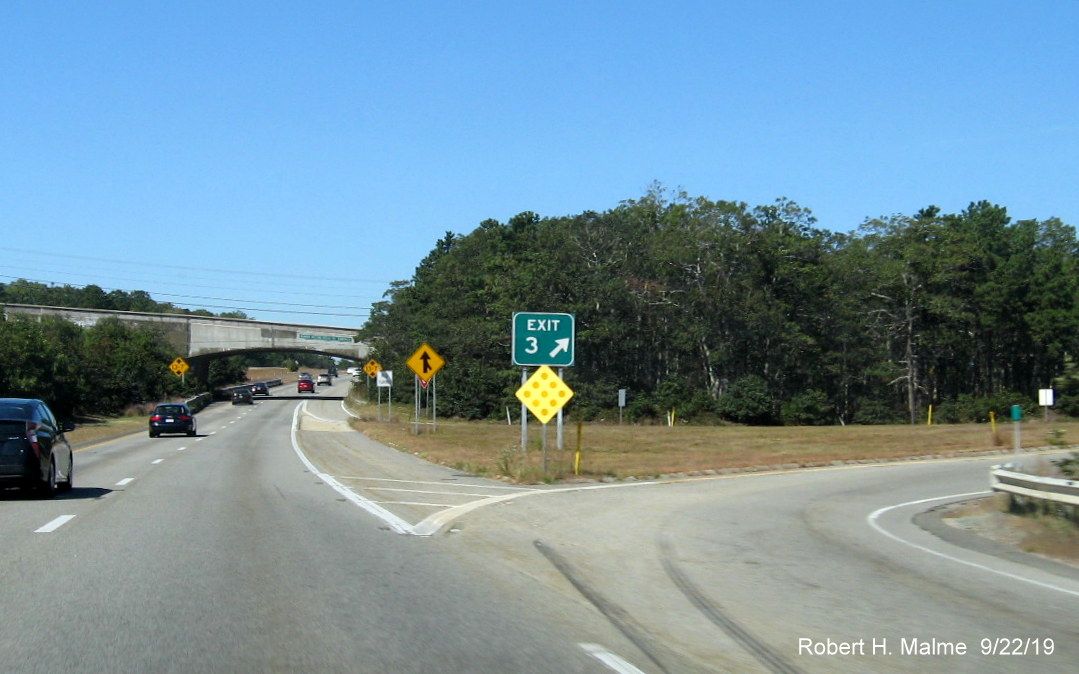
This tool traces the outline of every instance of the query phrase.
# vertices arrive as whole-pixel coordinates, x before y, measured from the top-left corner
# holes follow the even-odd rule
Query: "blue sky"
[[[1059,219],[1079,227],[1079,1],[911,1],[613,2],[386,2],[340,1],[180,2],[13,0],[0,5],[0,283],[16,278],[149,292],[158,300],[219,311],[241,309],[257,319],[357,327],[393,281],[407,279],[446,231],[467,234],[486,218],[505,221],[523,210],[551,217],[606,210],[643,195],[654,182],[693,195],[765,205],[784,196],[813,211],[821,228],[850,232],[868,218],[913,212],[932,204],[954,213],[981,199],[1005,206],[1013,219]]]

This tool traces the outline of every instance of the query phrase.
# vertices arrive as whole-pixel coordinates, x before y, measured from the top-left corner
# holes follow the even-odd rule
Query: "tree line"
[[[163,399],[171,395],[190,395],[194,393],[193,384],[183,382],[166,368],[175,355],[162,336],[150,330],[131,327],[114,318],[105,319],[91,327],[85,328],[57,317],[43,317],[39,320],[21,316],[0,319],[0,396],[42,398],[61,416],[72,417],[80,413],[111,414],[122,412],[129,406]]]
[[[657,187],[608,211],[544,218],[526,211],[503,223],[487,219],[468,235],[447,232],[407,281],[393,283],[362,331],[383,367],[405,371],[404,362],[423,341],[431,344],[448,362],[437,377],[439,412],[471,418],[503,417],[520,382],[520,370],[510,364],[510,317],[517,311],[571,312],[576,316],[576,364],[564,373],[576,395],[571,404],[583,419],[600,418],[615,411],[618,389],[627,389],[630,419],[660,418],[674,408],[680,418],[760,424],[912,423],[924,420],[931,405],[936,421],[978,421],[1018,403],[1033,409],[1039,389],[1075,379],[1069,358],[1079,351],[1079,262],[1075,229],[1057,219],[1012,221],[1005,208],[982,200],[953,215],[931,206],[914,213],[870,220],[851,233],[820,230],[810,211],[785,198],[763,207],[669,192]],[[1079,407],[1079,390],[1057,397],[1064,408]],[[411,396],[411,387],[398,387],[398,395]]]
[[[24,279],[19,279],[7,284],[0,283],[0,303],[23,304],[108,310],[210,316],[244,319],[248,317],[245,312],[239,310],[216,314],[204,309],[193,310],[176,306],[172,303],[156,301],[148,292],[140,290],[130,291],[115,289],[108,292],[96,284],[83,286],[61,285],[50,285]]]

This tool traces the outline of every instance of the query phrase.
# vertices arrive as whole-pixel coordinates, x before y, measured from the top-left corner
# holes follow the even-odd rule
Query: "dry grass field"
[[[555,422],[548,425],[547,434],[547,471],[543,471],[542,426],[533,419],[529,426],[529,450],[522,453],[520,427],[503,423],[444,421],[416,425],[399,418],[396,406],[394,422],[378,421],[375,407],[360,402],[352,407],[359,417],[352,422],[355,428],[388,445],[441,464],[485,476],[520,482],[558,481],[568,479],[647,478],[673,474],[692,474],[830,465],[834,463],[883,461],[1011,451],[1013,444],[1011,423],[998,425],[995,435],[988,424],[893,426],[775,427],[604,424],[566,422],[562,451],[557,450]],[[1070,445],[1079,442],[1079,426],[1070,421],[1037,421],[1024,422],[1021,435],[1024,448]],[[575,474],[578,443],[580,448],[579,476]]]

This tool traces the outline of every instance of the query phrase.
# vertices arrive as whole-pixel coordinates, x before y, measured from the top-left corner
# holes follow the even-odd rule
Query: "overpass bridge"
[[[0,304],[0,311],[9,316],[20,315],[32,317],[55,316],[84,327],[89,327],[106,318],[114,318],[131,325],[149,328],[160,333],[182,358],[188,361],[196,378],[207,381],[210,360],[237,354],[257,352],[308,352],[360,361],[367,357],[369,350],[368,344],[355,340],[358,328],[335,327],[180,314],[165,314],[17,304]]]

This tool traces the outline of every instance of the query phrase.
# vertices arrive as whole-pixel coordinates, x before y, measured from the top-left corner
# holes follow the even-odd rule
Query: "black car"
[[[66,432],[75,429],[71,422],[59,423],[52,412],[44,402],[38,399],[4,398],[0,400],[0,485],[34,488],[44,497],[53,497],[58,491],[69,490],[73,484],[73,451],[65,436]]]
[[[232,405],[241,404],[253,404],[253,394],[249,388],[238,388],[233,391],[232,396]]]
[[[251,384],[250,388],[253,395],[270,395],[269,388],[265,382],[259,382]]]
[[[149,434],[151,438],[159,436],[164,433],[184,433],[189,436],[195,436],[197,432],[195,418],[189,407],[183,403],[162,403],[157,405],[149,420]]]

